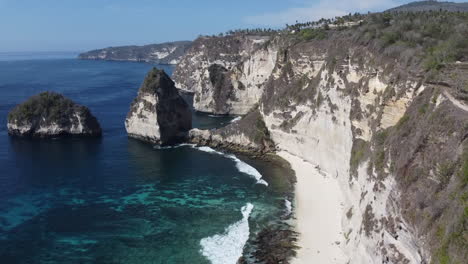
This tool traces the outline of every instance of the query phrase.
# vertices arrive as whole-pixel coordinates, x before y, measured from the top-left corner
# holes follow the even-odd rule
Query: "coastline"
[[[344,239],[341,222],[343,211],[343,198],[338,181],[334,178],[322,175],[313,164],[304,161],[300,158],[282,150],[278,155],[289,162],[296,175],[297,183],[295,189],[295,215],[297,219],[296,224],[296,230],[299,234],[297,246],[301,247],[297,250],[297,256],[291,260],[291,264],[328,263],[346,263],[346,258],[340,246]]]

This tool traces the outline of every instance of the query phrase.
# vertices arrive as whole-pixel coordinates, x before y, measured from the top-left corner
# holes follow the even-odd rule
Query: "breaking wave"
[[[172,146],[164,146],[156,145],[155,144],[154,149],[162,150],[169,149],[174,149],[187,146],[189,147],[193,147],[197,146],[195,144],[191,144],[183,143],[185,144],[181,144]]]
[[[292,204],[289,200],[285,199],[284,202],[285,200],[285,209],[286,207],[285,215],[286,217],[291,215],[292,213]]]
[[[241,172],[249,175],[253,177],[257,180],[257,184],[260,184],[268,186],[268,183],[264,180],[262,179],[262,175],[254,168],[248,164],[242,161],[234,155],[230,154],[226,154],[215,150],[209,147],[204,146],[202,147],[196,147],[198,150],[210,153],[213,153],[224,156],[232,160],[236,163],[236,168]]]
[[[243,118],[239,116],[240,117],[237,117],[230,121],[230,123],[234,123],[241,120]]]
[[[200,241],[201,248],[200,253],[207,258],[213,264],[236,264],[242,254],[244,246],[249,238],[250,232],[248,220],[251,213],[254,207],[251,203],[247,203],[241,210],[243,217],[241,220],[227,227],[224,233],[205,238]]]

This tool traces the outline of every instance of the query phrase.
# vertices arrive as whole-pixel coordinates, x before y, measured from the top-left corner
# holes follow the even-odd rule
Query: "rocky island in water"
[[[125,121],[125,126],[129,136],[161,145],[172,145],[183,142],[187,139],[188,133],[192,126],[192,112],[187,102],[180,96],[178,91],[170,77],[162,70],[153,68],[147,75],[142,85],[139,90],[137,98],[133,101]]]
[[[8,114],[8,133],[13,136],[47,138],[61,136],[79,136],[94,137],[101,136],[102,131],[99,123],[87,107],[77,104],[60,94],[53,92],[43,92],[30,98],[17,106]]]

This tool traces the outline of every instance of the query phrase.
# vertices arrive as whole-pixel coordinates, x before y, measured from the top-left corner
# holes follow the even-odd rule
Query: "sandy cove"
[[[298,245],[300,248],[297,253],[297,257],[291,261],[294,264],[312,264],[345,263],[346,259],[340,245],[344,239],[343,235],[341,222],[343,214],[343,196],[338,182],[335,178],[323,175],[313,164],[306,162],[300,158],[283,151],[277,154],[289,162],[292,168],[296,172],[297,182],[295,192],[295,212],[297,220],[297,230],[299,233]]]

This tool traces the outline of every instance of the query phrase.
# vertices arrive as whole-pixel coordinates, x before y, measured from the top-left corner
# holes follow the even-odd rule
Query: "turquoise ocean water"
[[[10,264],[59,263],[115,263],[138,264],[163,263],[234,263],[256,233],[267,225],[278,221],[285,213],[284,170],[271,163],[190,146],[160,149],[152,145],[127,138],[124,126],[125,116],[144,76],[153,65],[142,63],[75,60],[73,53],[47,54],[0,54],[0,263]],[[75,139],[37,140],[9,138],[6,128],[6,118],[9,110],[30,96],[47,90],[59,92],[79,103],[88,106],[103,126],[103,139]],[[234,117],[214,117],[194,112],[194,126],[201,128],[221,127],[231,121]],[[157,65],[171,74],[173,67]],[[268,186],[258,180],[259,174]]]

